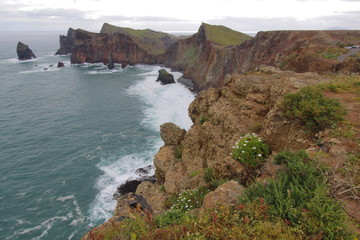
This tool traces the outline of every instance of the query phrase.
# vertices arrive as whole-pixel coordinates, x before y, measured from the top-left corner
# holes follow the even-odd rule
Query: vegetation
[[[211,25],[203,23],[202,25],[205,29],[206,34],[207,38],[216,44],[217,44],[224,47],[227,46],[236,45],[240,44],[245,41],[251,39],[252,37],[243,33],[235,31],[229,28],[222,26]]]
[[[313,87],[308,87],[300,90],[299,92],[285,95],[283,105],[285,111],[285,115],[289,117],[300,119],[305,125],[308,129],[314,132],[322,130],[328,127],[333,126],[343,119],[346,112],[338,100],[325,97],[321,90]]]
[[[236,160],[248,167],[255,168],[265,161],[265,159],[269,153],[269,149],[268,145],[264,143],[260,137],[253,133],[254,134],[246,134],[239,139],[235,144],[232,151],[231,156]]]
[[[100,33],[108,33],[106,34],[121,33],[127,35],[133,38],[134,41],[142,48],[151,54],[157,55],[165,52],[166,48],[165,44],[164,39],[166,39],[170,42],[174,42],[179,39],[175,36],[162,32],[153,31],[149,29],[139,30],[128,28],[119,27],[106,23],[102,27]]]
[[[313,236],[317,239],[350,239],[351,235],[345,230],[344,222],[346,218],[344,212],[339,204],[327,196],[327,185],[325,184],[324,169],[319,164],[312,160],[310,160],[308,155],[303,151],[293,153],[286,151],[278,154],[275,158],[276,163],[286,165],[286,170],[280,173],[278,177],[265,186],[260,184],[256,184],[246,190],[245,196],[242,200],[243,204],[252,203],[261,199],[269,206],[269,214],[283,219],[288,225],[293,226],[300,230],[308,236]]]

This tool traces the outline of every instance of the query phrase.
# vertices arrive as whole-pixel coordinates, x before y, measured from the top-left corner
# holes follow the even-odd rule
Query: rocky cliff
[[[259,66],[249,73],[226,75],[223,88],[213,88],[200,92],[189,108],[189,113],[194,125],[186,131],[171,123],[166,123],[161,126],[161,137],[165,143],[154,157],[154,164],[156,168],[157,183],[144,182],[139,185],[135,193],[120,197],[114,217],[104,224],[92,230],[82,239],[102,239],[107,234],[116,232],[114,239],[122,239],[121,223],[122,219],[138,219],[139,214],[152,224],[152,216],[167,211],[167,205],[173,196],[187,195],[186,189],[197,189],[208,184],[207,179],[236,179],[237,182],[230,181],[205,194],[202,204],[198,207],[201,213],[218,206],[238,204],[239,198],[244,192],[243,188],[255,179],[266,185],[275,176],[280,166],[274,164],[272,156],[258,169],[251,169],[230,157],[234,144],[243,133],[257,133],[270,147],[273,154],[286,149],[304,149],[319,161],[332,168],[327,179],[331,184],[331,193],[344,203],[344,207],[348,214],[359,220],[360,216],[357,210],[360,206],[360,202],[356,200],[359,193],[349,182],[358,179],[356,171],[351,168],[359,169],[359,166],[350,164],[352,156],[359,156],[360,152],[356,142],[360,135],[360,114],[358,78],[349,78],[313,73],[297,73],[290,71],[284,71],[272,66]],[[319,83],[327,96],[339,99],[348,112],[344,123],[339,124],[337,129],[326,129],[313,135],[308,132],[304,124],[296,119],[289,119],[284,112],[283,103],[284,95]],[[348,137],[345,133],[347,126],[351,126],[352,136]],[[216,217],[210,225],[219,224]],[[241,209],[245,206],[241,204],[237,207]],[[279,236],[278,232],[274,236],[274,240]],[[217,216],[217,211],[210,216]],[[271,229],[276,225],[270,223]],[[146,230],[141,234],[148,235]],[[298,239],[309,239],[304,237]]]
[[[71,53],[74,46],[75,38],[76,34],[76,30],[69,28],[66,36],[64,35],[60,35],[59,38],[60,47],[55,54],[56,55],[64,55],[69,54]]]
[[[184,72],[185,77],[192,79],[197,90],[202,90],[212,87],[220,87],[224,84],[223,80],[225,75],[229,73],[241,73],[254,70],[258,66],[262,64],[270,65],[279,67],[284,70],[291,70],[297,72],[315,72],[319,73],[336,72],[348,73],[349,72],[359,72],[359,57],[351,62],[346,61],[341,64],[337,59],[337,57],[347,52],[344,46],[360,43],[360,31],[278,31],[260,32],[253,38],[233,46],[221,47],[217,46],[211,39],[207,25],[203,24],[200,28],[197,34],[188,39],[181,40],[170,47],[163,57],[162,62],[173,68],[178,69]]]

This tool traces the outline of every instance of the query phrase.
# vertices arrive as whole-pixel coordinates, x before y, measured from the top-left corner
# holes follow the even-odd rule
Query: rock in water
[[[161,69],[160,71],[159,69],[159,75],[156,81],[160,81],[162,85],[171,84],[171,83],[175,83],[174,76],[166,71],[165,69]]]
[[[57,68],[58,67],[59,68],[60,67],[64,67],[64,63],[62,62],[58,62]]]
[[[29,47],[29,46],[21,42],[18,42],[17,47],[17,51],[18,59],[21,60],[26,60],[34,58],[36,58],[34,54],[30,48]]]
[[[114,65],[113,59],[111,53],[109,56],[109,61],[107,67],[108,65],[108,69],[111,69],[109,70],[114,69],[115,66]]]

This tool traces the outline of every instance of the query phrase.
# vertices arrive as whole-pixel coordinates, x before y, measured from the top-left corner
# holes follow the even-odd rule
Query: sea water
[[[159,135],[159,126],[165,122],[172,122],[187,130],[192,125],[188,116],[187,109],[194,96],[186,87],[178,83],[164,86],[155,81],[160,67],[143,65],[129,66],[123,69],[117,64],[114,70],[109,70],[102,64],[88,64],[70,65],[69,56],[53,56],[58,47],[58,33],[43,33],[0,33],[0,239],[78,239],[92,227],[105,221],[112,216],[116,201],[112,200],[112,196],[118,186],[127,180],[136,178],[135,169],[153,164],[153,157],[163,143]],[[30,46],[37,58],[29,61],[20,61],[16,59],[16,45],[19,40]],[[64,68],[55,67],[60,60],[66,64]],[[174,72],[175,78],[179,78],[182,74]]]

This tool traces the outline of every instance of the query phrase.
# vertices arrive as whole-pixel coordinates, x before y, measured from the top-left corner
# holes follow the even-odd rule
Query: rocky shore
[[[356,222],[360,222],[358,180],[355,173],[360,169],[356,162],[360,153],[357,142],[360,138],[360,120],[359,90],[360,56],[347,56],[347,50],[344,46],[360,43],[360,31],[280,31],[260,32],[253,38],[221,26],[215,26],[203,23],[196,34],[184,39],[178,39],[166,34],[144,30],[131,30],[104,24],[101,33],[92,33],[79,29],[75,30],[69,29],[67,36],[60,37],[60,53],[71,53],[71,63],[96,62],[130,64],[142,63],[149,64],[162,64],[184,73],[184,79],[192,79],[193,88],[199,93],[189,108],[189,115],[194,125],[187,131],[171,123],[161,125],[161,138],[165,143],[154,157],[155,181],[139,181],[129,183],[129,191],[116,193],[117,205],[113,218],[89,232],[82,239],[171,239],[184,239],[171,235],[174,231],[162,227],[186,224],[192,219],[208,219],[214,209],[231,209],[239,214],[249,214],[239,221],[243,224],[257,222],[271,226],[281,226],[279,232],[273,234],[268,230],[259,230],[258,233],[274,238],[281,236],[285,239],[322,239],[332,234],[320,228],[316,233],[300,232],[294,233],[291,227],[307,229],[306,225],[295,225],[295,221],[324,221],[313,212],[324,210],[298,209],[297,218],[274,216],[264,210],[272,204],[260,197],[259,206],[252,202],[251,214],[244,212],[244,205],[238,205],[241,196],[249,198],[249,188],[256,182],[265,187],[272,184],[287,168],[273,160],[279,157],[286,150],[303,150],[307,155],[300,153],[304,166],[312,159],[330,169],[323,181],[329,183],[329,194],[322,201],[334,201],[328,198],[340,200],[346,213]],[[347,113],[344,120],[315,130],[301,118],[309,115],[316,118],[308,112],[289,118],[289,110],[284,107],[285,96],[301,91],[316,92],[312,97],[319,95],[335,99],[332,103],[340,102]],[[257,167],[250,167],[232,156],[234,145],[246,134],[250,133],[262,140],[270,149],[269,155]],[[178,236],[184,235],[199,239],[183,226]],[[152,235],[144,230],[145,226],[149,229],[155,226],[157,237],[140,237]],[[342,234],[346,235],[345,227],[328,219]],[[254,239],[256,233],[249,232],[244,239]],[[148,34],[152,36],[152,41],[138,36]],[[181,198],[192,203],[187,205],[180,205]],[[261,217],[250,215],[259,211],[258,206],[261,210]],[[275,217],[269,223],[266,214]],[[235,41],[228,42],[229,36],[234,36]],[[287,189],[286,197],[291,197],[291,191]],[[346,55],[345,59],[338,61],[338,57]],[[201,222],[195,222],[192,227],[198,226]],[[339,215],[333,219],[344,219]],[[190,217],[181,220],[179,216]],[[204,231],[204,227],[196,231]]]

